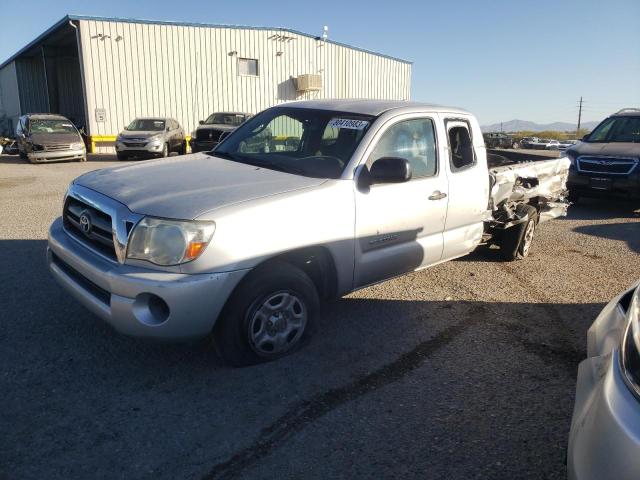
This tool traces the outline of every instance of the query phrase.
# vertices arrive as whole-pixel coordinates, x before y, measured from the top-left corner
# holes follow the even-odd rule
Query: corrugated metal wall
[[[25,57],[16,59],[17,80],[19,85],[19,94],[21,109],[22,112],[28,113],[49,112],[49,106],[45,71],[42,57],[36,56],[34,57]]]
[[[15,62],[11,62],[0,69],[0,135],[7,135],[12,134],[20,114],[19,92]]]
[[[136,116],[167,116],[176,118],[188,132],[196,128],[198,121],[215,111],[241,111],[255,113],[274,104],[292,100],[315,98],[362,98],[409,99],[411,67],[409,63],[339,45],[286,31],[224,27],[186,26],[147,23],[115,22],[96,20],[81,20],[80,26],[90,131],[91,135],[111,136],[116,134]],[[301,74],[322,74],[324,88],[319,92],[298,94],[292,79]],[[238,75],[238,58],[258,59],[260,74],[256,77]],[[96,109],[104,109],[105,121],[96,122]]]

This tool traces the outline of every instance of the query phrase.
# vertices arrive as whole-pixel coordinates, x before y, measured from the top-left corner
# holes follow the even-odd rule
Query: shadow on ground
[[[84,478],[93,477],[199,478],[274,477],[283,478],[352,476],[420,478],[446,476],[450,478],[564,478],[564,452],[571,413],[576,369],[585,352],[572,346],[566,325],[596,316],[601,304],[532,304],[467,301],[416,301],[346,298],[325,305],[317,336],[305,349],[283,360],[244,369],[228,368],[205,342],[185,345],[158,344],[122,337],[81,307],[51,280],[45,265],[45,240],[0,241],[0,269],[3,273],[2,312],[0,327],[0,388],[4,397],[0,425],[0,465],[10,477]]]

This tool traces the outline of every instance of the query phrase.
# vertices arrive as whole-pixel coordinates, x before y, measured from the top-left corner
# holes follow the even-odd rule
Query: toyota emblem
[[[88,236],[90,235],[92,229],[92,225],[91,218],[88,213],[88,212],[85,211],[81,213],[79,218],[80,228],[83,233],[84,234]]]

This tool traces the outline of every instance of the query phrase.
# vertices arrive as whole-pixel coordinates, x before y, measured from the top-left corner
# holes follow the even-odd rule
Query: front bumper
[[[210,151],[220,143],[217,141],[207,141],[191,139],[190,144],[191,152],[194,153],[205,151]]]
[[[40,163],[71,160],[80,160],[86,157],[86,150],[83,148],[79,149],[54,151],[33,151],[28,153],[27,156],[30,162],[35,163]]]
[[[246,272],[246,270],[230,272],[199,274],[184,274],[164,272],[117,264],[96,254],[68,235],[63,228],[62,219],[58,218],[50,227],[47,254],[47,260],[50,271],[59,284],[88,309],[122,333],[131,336],[177,341],[204,337],[210,333],[227,299]]]
[[[162,141],[153,142],[149,142],[144,144],[137,144],[133,146],[127,145],[121,141],[117,141],[115,145],[116,152],[128,154],[133,156],[142,155],[158,155],[162,153],[163,145]]]
[[[609,196],[629,198],[640,198],[640,172],[634,172],[628,175],[600,175],[589,173],[580,173],[573,165],[569,172],[569,176],[567,182],[567,188],[571,191],[590,196]]]
[[[618,345],[626,324],[624,315],[618,307],[619,296],[607,305],[589,330],[588,337],[588,353],[590,357],[580,363],[578,372],[575,404],[571,426],[567,458],[568,476],[570,480],[595,480],[608,479],[625,480],[638,479],[640,474],[640,403],[623,380],[620,368]]]

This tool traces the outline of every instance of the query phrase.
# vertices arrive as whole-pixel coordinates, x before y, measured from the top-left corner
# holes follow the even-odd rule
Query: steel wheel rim
[[[535,222],[532,220],[530,220],[527,225],[524,236],[523,241],[523,245],[522,252],[523,256],[527,256],[529,252],[532,242],[534,234],[535,228]]]
[[[289,291],[282,291],[270,295],[255,309],[248,326],[248,338],[251,348],[258,354],[262,356],[273,356],[282,354],[292,349],[300,340],[304,332],[307,323],[308,313],[305,305],[298,295]]]

